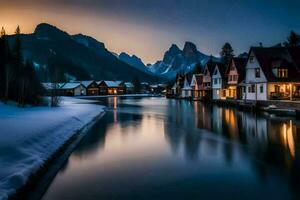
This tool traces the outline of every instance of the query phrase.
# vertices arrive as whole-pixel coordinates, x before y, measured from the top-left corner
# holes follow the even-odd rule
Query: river
[[[214,106],[196,102],[169,100],[162,98],[113,98],[100,99],[100,103],[108,106],[107,113],[92,129],[72,154],[53,181],[42,199],[47,200],[59,200],[142,199],[291,199],[299,198],[300,174],[300,121],[292,118],[277,117],[272,115],[243,112],[232,108]]]

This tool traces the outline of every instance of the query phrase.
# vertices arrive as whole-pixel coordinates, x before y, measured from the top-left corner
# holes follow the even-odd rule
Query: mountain
[[[29,59],[33,61],[36,67],[40,69],[42,65],[46,70],[49,66],[49,60],[55,60],[55,65],[59,67],[59,71],[65,78],[72,77],[79,80],[88,79],[103,80],[103,79],[131,81],[134,77],[138,76],[140,80],[151,81],[157,81],[157,77],[136,68],[120,60],[114,55],[106,49],[104,44],[91,37],[80,34],[75,35],[71,35],[49,24],[44,23],[38,25],[32,34],[21,34],[22,47],[22,51],[25,59]],[[8,37],[10,45],[12,45],[16,36],[14,35]]]
[[[176,74],[179,73],[187,73],[193,70],[194,70],[195,65],[199,63],[203,66],[205,65],[210,58],[210,56],[208,56],[198,51],[196,45],[191,42],[186,42],[182,51],[176,44],[172,44],[168,51],[166,51],[164,55],[163,60],[157,62],[149,67],[150,71],[151,71],[157,75],[168,79],[172,79],[175,78]],[[218,61],[220,59],[213,57],[214,60]]]
[[[135,55],[133,55],[131,56],[124,52],[122,52],[118,57],[120,60],[134,67],[139,70],[143,71],[148,74],[153,74],[149,69],[143,62],[140,58]]]

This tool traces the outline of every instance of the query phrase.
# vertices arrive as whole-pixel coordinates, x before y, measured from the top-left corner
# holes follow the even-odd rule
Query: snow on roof
[[[110,87],[118,87],[120,83],[119,81],[104,81],[107,86]]]
[[[130,82],[125,82],[125,86],[129,88],[132,87],[134,87],[134,85]]]
[[[80,86],[82,84],[80,83],[67,83],[60,88],[62,89],[74,89]]]
[[[87,87],[93,83],[95,81],[91,80],[88,80],[90,81],[81,81],[82,85],[85,85],[83,86]]]

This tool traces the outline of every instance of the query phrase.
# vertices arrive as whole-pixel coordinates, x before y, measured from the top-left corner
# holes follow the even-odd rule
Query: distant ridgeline
[[[77,80],[86,80],[93,79],[102,80],[106,79],[113,80],[121,80],[132,81],[134,77],[138,77],[142,80],[153,82],[158,81],[158,78],[151,73],[140,70],[122,61],[106,49],[103,43],[99,42],[91,37],[80,34],[76,35],[70,35],[49,24],[39,24],[36,28],[33,34],[23,34],[19,36],[22,43],[22,52],[25,59],[32,60],[33,64],[41,81],[46,82],[50,81],[50,74],[49,65],[56,65],[56,72],[58,81],[63,82],[76,79]],[[12,46],[16,36],[14,35],[8,37],[8,41],[11,47]]]

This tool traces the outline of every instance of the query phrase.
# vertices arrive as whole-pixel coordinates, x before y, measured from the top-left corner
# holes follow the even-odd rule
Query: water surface
[[[161,98],[134,98],[118,99],[114,97],[100,100],[109,107],[107,113],[95,126],[69,158],[54,180],[42,200],[117,199],[237,199],[290,199],[299,197],[300,169],[300,122],[292,118],[283,118],[267,115],[257,115],[228,108],[205,105],[199,102],[168,100]]]

